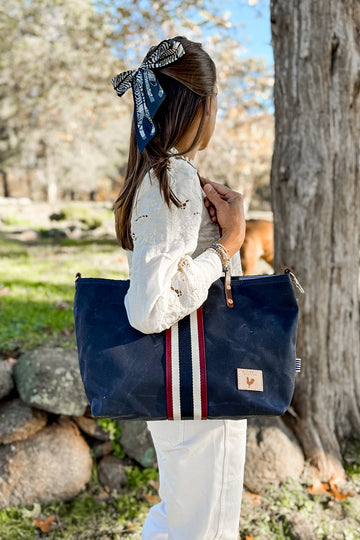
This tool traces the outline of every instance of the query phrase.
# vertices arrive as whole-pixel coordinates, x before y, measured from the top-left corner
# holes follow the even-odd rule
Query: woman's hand
[[[243,198],[241,194],[228,188],[224,185],[201,178],[205,195],[206,193],[205,205],[213,222],[218,223],[221,229],[221,237],[219,241],[228,251],[231,258],[239,249],[243,243],[245,235],[245,222],[243,202]]]

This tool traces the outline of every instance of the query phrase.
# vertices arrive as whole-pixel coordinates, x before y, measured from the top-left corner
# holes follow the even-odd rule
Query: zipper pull
[[[294,284],[302,294],[306,293],[295,275],[290,268],[285,268],[284,271],[284,273],[290,274],[290,276]]]

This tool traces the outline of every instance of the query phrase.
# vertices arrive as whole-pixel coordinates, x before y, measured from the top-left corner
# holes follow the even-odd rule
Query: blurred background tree
[[[36,170],[47,190],[49,199],[55,200],[58,185],[66,189],[91,191],[95,189],[97,179],[102,173],[115,174],[117,166],[121,165],[121,155],[115,150],[122,142],[119,124],[109,106],[109,98],[103,94],[111,71],[116,67],[109,40],[113,30],[87,0],[76,0],[68,3],[57,0],[10,1],[1,12],[1,27],[3,38],[1,46],[1,130],[3,134],[0,155],[2,169],[17,167],[24,170]]]
[[[346,441],[360,432],[359,258],[360,224],[360,180],[359,167],[360,145],[360,7],[358,0],[328,0],[293,2],[286,0],[271,0],[271,26],[275,65],[275,141],[271,175],[272,202],[274,214],[275,270],[280,272],[288,264],[298,276],[306,292],[301,301],[297,353],[303,360],[302,372],[297,379],[292,408],[284,417],[301,442],[305,456],[318,469],[321,480],[338,479],[344,476],[342,450]]]
[[[260,189],[264,186],[269,187],[262,198],[262,209],[270,210],[270,196],[269,179],[274,127],[273,115],[270,111],[272,102],[273,75],[263,58],[246,58],[242,57],[243,47],[234,37],[217,35],[211,39],[207,48],[217,64],[219,97],[219,110],[215,132],[207,149],[198,155],[199,166],[209,178],[224,183],[243,193],[246,209],[250,206],[255,189]]]
[[[0,10],[0,29],[2,37],[0,51],[0,167],[3,179],[3,194],[10,197],[13,191],[9,176],[19,176],[20,194],[39,199],[46,197],[52,203],[58,198],[87,198],[106,197],[101,191],[101,181],[108,178],[112,187],[107,193],[113,196],[119,188],[126,161],[132,103],[130,94],[120,101],[112,91],[110,80],[116,73],[138,65],[149,45],[166,37],[183,34],[203,42],[216,61],[219,73],[220,107],[217,128],[212,146],[201,158],[199,164],[206,174],[251,194],[255,178],[269,184],[270,163],[273,140],[272,114],[268,112],[273,82],[272,73],[262,59],[243,58],[242,48],[227,14],[212,0],[163,1],[57,0],[10,0]],[[231,157],[226,166],[220,157],[225,149]],[[212,147],[217,147],[216,160]]]

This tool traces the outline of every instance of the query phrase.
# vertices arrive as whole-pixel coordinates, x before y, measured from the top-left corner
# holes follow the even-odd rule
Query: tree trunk
[[[302,372],[297,378],[292,415],[288,414],[283,418],[293,429],[302,445],[306,458],[310,458],[324,480],[343,473],[341,454],[342,443],[352,434],[360,432],[360,359],[358,278],[359,270],[360,186],[359,160],[360,152],[360,4],[358,0],[271,0],[271,26],[275,65],[275,138],[271,177],[272,200],[274,215],[275,269],[280,272],[284,266],[291,266],[306,291],[301,300],[297,352],[303,363]]]
[[[51,205],[55,205],[57,201],[58,195],[58,190],[56,174],[56,170],[53,159],[48,149],[47,148],[46,167],[47,189],[47,202]]]
[[[10,197],[9,187],[7,177],[7,172],[4,170],[0,170],[0,174],[2,175],[3,181],[3,189],[4,197],[6,198]]]

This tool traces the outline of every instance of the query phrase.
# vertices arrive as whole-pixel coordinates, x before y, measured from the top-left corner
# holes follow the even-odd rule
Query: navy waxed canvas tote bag
[[[93,416],[128,419],[237,419],[260,415],[282,415],[289,407],[293,394],[296,372],[299,368],[295,347],[297,330],[298,308],[291,277],[290,273],[272,275],[232,277],[231,284],[234,308],[226,307],[223,279],[219,279],[210,287],[207,301],[200,308],[164,332],[153,334],[143,334],[130,326],[124,305],[124,299],[130,282],[77,276],[74,303],[74,316],[80,371]]]

